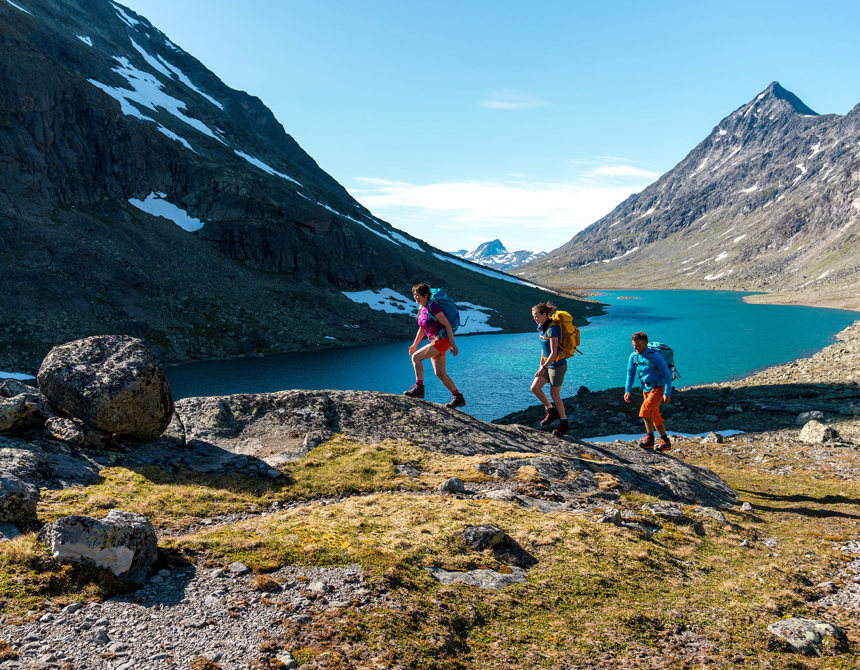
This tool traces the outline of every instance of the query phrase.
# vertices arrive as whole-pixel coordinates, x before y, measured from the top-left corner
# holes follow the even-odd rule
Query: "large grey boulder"
[[[799,436],[801,441],[816,444],[838,439],[838,434],[836,430],[816,420],[810,420],[802,428]]]
[[[151,440],[160,436],[169,424],[174,410],[173,397],[167,378],[144,343],[130,336],[94,336],[55,347],[43,361],[37,377],[40,389],[52,405],[64,413],[81,420],[99,430],[141,440]]]
[[[114,509],[102,520],[80,515],[67,516],[45,525],[39,535],[40,541],[47,545],[55,559],[62,562],[73,562],[100,567],[109,570],[118,577],[126,577],[142,583],[149,575],[157,558],[157,539],[152,525],[145,516]]]
[[[39,498],[38,488],[32,484],[23,480],[16,476],[8,473],[0,473],[0,523],[25,523],[37,521],[36,509]]]

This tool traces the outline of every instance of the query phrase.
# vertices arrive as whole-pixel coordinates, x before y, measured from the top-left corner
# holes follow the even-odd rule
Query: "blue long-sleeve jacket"
[[[662,356],[655,349],[646,348],[641,355],[634,351],[628,360],[627,377],[625,388],[625,393],[630,393],[634,379],[634,375],[638,374],[642,387],[647,392],[658,386],[665,386],[664,397],[669,397],[672,392],[672,374]]]

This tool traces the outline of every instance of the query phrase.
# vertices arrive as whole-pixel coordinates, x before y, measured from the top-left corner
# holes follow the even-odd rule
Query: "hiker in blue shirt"
[[[569,430],[564,404],[561,398],[561,388],[567,368],[567,359],[559,360],[560,344],[562,333],[561,326],[550,319],[556,308],[551,302],[536,304],[532,309],[532,313],[541,343],[541,352],[540,365],[531,384],[531,390],[545,407],[545,418],[539,423],[544,427],[559,418],[559,423],[553,434],[557,437],[563,437]],[[550,393],[553,402],[552,405],[543,390],[545,383],[550,383]]]
[[[654,434],[655,427],[661,437],[656,449],[658,451],[668,451],[671,447],[670,441],[665,429],[664,422],[659,410],[661,402],[669,403],[672,391],[672,374],[662,355],[655,350],[648,347],[648,335],[640,331],[632,335],[633,352],[628,361],[624,400],[630,402],[634,375],[638,375],[643,391],[643,402],[638,415],[643,419],[647,433],[639,440],[639,446],[644,449],[655,449]]]

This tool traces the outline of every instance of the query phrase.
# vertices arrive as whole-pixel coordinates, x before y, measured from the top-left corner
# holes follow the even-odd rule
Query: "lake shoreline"
[[[661,406],[668,432],[699,434],[715,431],[739,430],[745,433],[760,433],[799,429],[798,417],[805,412],[820,410],[841,435],[860,437],[860,319],[834,335],[837,340],[809,357],[802,357],[757,371],[738,380],[676,387],[671,404]],[[596,391],[581,389],[576,395],[564,399],[571,426],[571,434],[578,436],[632,434],[642,431],[642,423],[637,414],[639,406],[638,398],[629,404],[622,402],[623,387],[617,387]],[[518,423],[540,429],[539,423],[544,409],[538,404],[493,420],[502,424]]]

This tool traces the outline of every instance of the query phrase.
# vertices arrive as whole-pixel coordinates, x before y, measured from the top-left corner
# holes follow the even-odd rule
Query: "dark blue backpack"
[[[672,378],[673,380],[682,376],[677,371],[674,365],[674,353],[671,347],[665,343],[657,342],[649,342],[647,346],[660,354],[666,363],[672,374]]]
[[[448,296],[444,289],[431,289],[430,294],[430,302],[436,302],[442,310],[449,322],[453,331],[456,332],[460,325],[460,318],[459,311],[452,298]],[[428,310],[428,314],[438,321]]]

